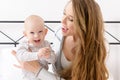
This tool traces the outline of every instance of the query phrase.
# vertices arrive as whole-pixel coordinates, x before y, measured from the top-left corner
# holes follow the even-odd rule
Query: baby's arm
[[[46,47],[39,49],[38,54],[38,58],[49,58],[50,56],[50,51],[49,47]]]
[[[49,61],[47,62],[53,64],[56,62],[56,55],[54,51],[54,49],[53,51],[51,47],[49,47],[50,49],[50,57],[45,60]]]
[[[54,64],[56,60],[56,56],[54,52],[51,47],[49,42],[45,41],[45,45],[46,47],[40,49],[38,53],[38,56],[39,58],[42,57],[49,63],[50,63]]]
[[[32,52],[25,47],[26,46],[20,45],[17,50],[17,55],[16,55],[19,60],[22,61],[29,61],[38,60],[37,52]]]

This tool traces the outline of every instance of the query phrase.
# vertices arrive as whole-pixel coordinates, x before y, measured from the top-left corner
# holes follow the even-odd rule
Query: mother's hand
[[[37,60],[31,61],[22,62],[17,59],[16,55],[16,51],[12,50],[14,51],[11,52],[14,57],[15,55],[15,57],[19,63],[21,65],[18,65],[14,64],[15,67],[24,69],[31,72],[35,73],[38,72],[38,71],[40,68],[41,67],[39,62]]]

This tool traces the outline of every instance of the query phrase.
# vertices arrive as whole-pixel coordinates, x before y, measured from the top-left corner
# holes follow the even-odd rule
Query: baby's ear
[[[23,36],[26,36],[26,32],[24,30],[23,32]]]
[[[49,29],[45,28],[45,36],[47,34],[48,30]]]

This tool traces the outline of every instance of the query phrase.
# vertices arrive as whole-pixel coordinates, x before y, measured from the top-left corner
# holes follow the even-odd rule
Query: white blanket
[[[18,64],[17,60],[15,58],[11,53],[12,48],[11,50],[10,48],[8,49],[4,49],[0,50],[0,80],[22,80],[22,76],[21,69],[19,69],[13,66],[13,64]]]
[[[23,80],[22,77],[23,79],[22,70],[20,69],[15,67],[14,64],[18,64],[19,66],[19,64],[16,59],[11,53],[11,51],[15,49],[16,48],[3,48],[5,49],[0,49],[0,80]],[[49,65],[49,71],[52,72],[52,67],[53,66]]]

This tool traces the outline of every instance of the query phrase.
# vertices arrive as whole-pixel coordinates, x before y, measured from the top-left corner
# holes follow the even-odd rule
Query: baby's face
[[[45,36],[47,32],[47,30],[44,26],[44,23],[41,23],[37,24],[39,23],[33,24],[35,23],[30,23],[25,26],[28,26],[24,29],[26,29],[24,33],[25,35],[28,39],[29,43],[35,46],[39,46],[44,40]]]

